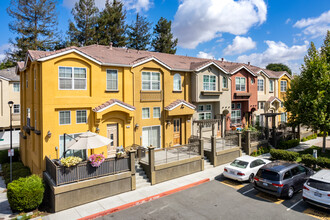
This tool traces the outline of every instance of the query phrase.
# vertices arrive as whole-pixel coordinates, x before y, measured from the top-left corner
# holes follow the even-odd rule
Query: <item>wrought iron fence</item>
[[[103,176],[110,175],[122,172],[130,171],[130,157],[116,158],[106,158],[104,162],[102,163],[100,167],[92,167],[87,161],[79,163],[78,165],[71,167],[67,167],[56,164],[55,162],[46,157],[46,171],[53,181],[56,186],[80,181]]]
[[[238,136],[237,134],[235,135],[225,136],[224,138],[220,138],[216,140],[216,151],[220,151],[233,148],[236,147],[238,147]]]

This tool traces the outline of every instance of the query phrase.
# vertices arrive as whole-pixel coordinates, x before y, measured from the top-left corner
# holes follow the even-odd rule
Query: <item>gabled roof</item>
[[[122,107],[131,111],[134,111],[135,109],[135,107],[124,102],[117,99],[110,99],[110,100],[98,106],[93,109],[94,112],[101,112],[115,105],[118,105]]]
[[[164,108],[166,110],[170,111],[181,105],[184,105],[194,110],[196,107],[196,106],[184,100],[178,99],[177,100],[173,102],[169,105]]]
[[[272,96],[268,99],[268,103],[269,101],[271,105],[274,101],[279,101],[277,102],[281,103],[281,100],[276,97]]]
[[[17,74],[16,76],[15,69],[17,68],[13,67],[11,68],[9,68],[0,70],[0,78],[1,78],[8,81],[20,81],[20,78]]]

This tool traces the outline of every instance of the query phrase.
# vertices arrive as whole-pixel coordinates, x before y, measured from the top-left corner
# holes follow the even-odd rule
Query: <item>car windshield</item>
[[[307,185],[311,187],[315,188],[319,190],[326,191],[330,191],[330,183],[328,183],[320,181],[314,179],[310,179],[307,181]]]
[[[279,181],[280,178],[278,177],[280,177],[278,173],[276,172],[271,171],[262,169],[259,169],[258,173],[257,171],[257,176],[259,176],[261,178],[273,181]]]
[[[241,168],[246,168],[248,166],[248,162],[243,161],[239,160],[236,160],[234,161],[229,165],[236,167]]]

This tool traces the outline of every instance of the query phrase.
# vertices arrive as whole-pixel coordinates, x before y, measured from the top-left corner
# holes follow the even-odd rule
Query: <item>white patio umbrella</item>
[[[67,144],[67,149],[70,150],[82,150],[98,148],[107,145],[109,145],[112,141],[111,139],[104,137],[92,132],[88,131],[84,133],[83,133],[76,138],[71,141]]]

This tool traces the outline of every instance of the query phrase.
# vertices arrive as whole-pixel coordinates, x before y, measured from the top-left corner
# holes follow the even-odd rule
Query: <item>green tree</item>
[[[166,21],[168,20],[164,18],[162,16],[154,28],[154,32],[155,38],[152,40],[152,44],[154,51],[158,52],[174,54],[176,53],[176,48],[178,40],[179,39],[173,39],[173,35],[171,32],[171,21]]]
[[[12,61],[9,59],[4,59],[0,64],[0,70],[5,69],[16,66],[16,63]]]
[[[97,37],[96,30],[98,15],[98,9],[95,5],[95,0],[79,0],[79,2],[76,2],[74,7],[71,12],[74,18],[74,22],[69,21],[69,29],[67,33],[69,40],[69,45],[85,46],[97,43]]]
[[[113,0],[111,4],[108,0],[107,0],[105,4],[105,8],[100,14],[98,22],[98,30],[97,28],[98,36],[98,43],[104,45],[109,45],[111,41],[114,47],[122,47],[126,45],[126,38],[125,33],[127,28],[125,24],[126,13],[123,3],[120,1]]]
[[[281,63],[271,63],[267,65],[266,68],[266,69],[278,72],[279,71],[285,71],[289,73],[291,76],[292,74],[292,72],[290,68],[286,65]]]
[[[285,108],[292,114],[292,120],[296,123],[302,124],[310,127],[314,130],[319,130],[324,133],[323,140],[323,152],[325,152],[326,144],[326,133],[330,131],[330,65],[328,61],[330,58],[330,31],[328,31],[326,38],[320,52],[316,49],[314,43],[312,42],[307,54],[304,59],[304,63],[302,66],[302,70],[301,75],[296,77],[293,81],[293,83],[290,89],[288,89],[284,104]]]
[[[10,42],[15,49],[7,51],[7,58],[14,62],[23,60],[25,57],[28,49],[35,50],[52,50],[58,41],[57,38],[57,23],[56,0],[11,0],[10,6],[7,8],[7,12],[14,20],[9,23],[9,29],[17,35],[14,40],[10,39]]]
[[[150,43],[150,36],[151,38],[150,29],[151,23],[147,21],[147,19],[146,18],[141,16],[137,13],[136,17],[136,21],[128,27],[128,45],[126,45],[130,48],[133,48],[139,50],[146,50]]]

